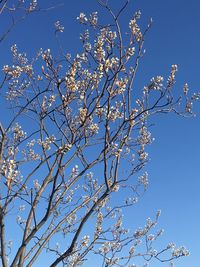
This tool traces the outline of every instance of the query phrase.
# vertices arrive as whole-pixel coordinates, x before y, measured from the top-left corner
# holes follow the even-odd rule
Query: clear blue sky
[[[191,256],[176,262],[176,267],[200,267],[200,246],[199,242],[200,234],[200,196],[199,192],[200,186],[200,144],[199,140],[200,132],[200,107],[199,102],[196,107],[197,117],[190,119],[177,118],[175,115],[155,117],[152,131],[155,141],[149,150],[151,160],[147,167],[150,183],[148,191],[127,217],[127,221],[133,222],[136,227],[142,225],[145,219],[154,215],[159,208],[163,211],[160,220],[160,227],[165,229],[165,233],[162,238],[163,243],[173,241],[179,245],[184,244],[191,251]],[[179,68],[177,79],[176,90],[181,90],[184,83],[188,82],[190,89],[196,91],[200,90],[200,70],[199,66],[200,58],[200,0],[169,0],[165,1],[157,0],[132,0],[121,23],[124,27],[128,23],[128,19],[134,11],[140,9],[142,13],[141,21],[143,25],[152,17],[154,22],[153,26],[147,37],[145,46],[146,54],[141,65],[136,85],[142,88],[149,79],[155,75],[167,76],[172,64],[177,64]],[[79,24],[75,21],[81,10],[87,13],[100,9],[95,0],[59,0],[58,3],[66,2],[64,6],[48,12],[38,13],[28,18],[16,28],[3,44],[1,55],[1,66],[8,60],[8,48],[15,42],[22,51],[27,51],[28,55],[33,55],[41,47],[56,50],[56,44],[53,32],[53,23],[59,19],[66,28],[61,38],[63,45],[66,49],[76,51],[79,37]],[[120,6],[121,0],[113,0],[116,9]],[[44,0],[41,3],[49,4],[56,2]],[[163,266],[159,263],[154,267]],[[105,20],[108,15],[104,14]]]

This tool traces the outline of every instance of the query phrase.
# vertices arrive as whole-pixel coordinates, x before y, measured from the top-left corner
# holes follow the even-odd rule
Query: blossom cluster
[[[21,140],[26,138],[27,134],[23,129],[22,131],[22,127],[18,124],[20,123],[16,123],[15,126],[12,127],[13,136],[14,140],[14,143],[17,143],[21,141]]]
[[[6,180],[6,184],[8,188],[9,188],[19,175],[20,173],[18,169],[18,167],[17,162],[13,159],[7,159],[9,160],[4,160],[4,161],[1,168],[1,173],[5,176]]]
[[[60,21],[56,21],[54,25],[55,27],[55,31],[58,32],[62,32],[60,33],[64,32],[64,25],[63,27]]]
[[[144,174],[139,177],[139,183],[143,185],[145,189],[147,188],[149,183],[148,178],[148,174],[146,171]]]
[[[55,140],[55,136],[53,134],[52,136],[46,137],[45,140],[38,139],[37,143],[45,150],[50,150],[51,148],[51,144],[53,144]]]
[[[172,65],[171,68],[171,72],[169,77],[168,78],[168,86],[170,87],[174,85],[175,83],[175,75],[178,70],[178,66],[176,65]]]
[[[142,33],[140,28],[137,23],[137,21],[140,17],[141,13],[139,10],[138,12],[136,12],[133,18],[133,19],[130,20],[129,25],[129,26],[131,33],[137,42],[140,42],[142,38]]]
[[[37,0],[31,0],[29,8],[29,10],[27,11],[32,12],[35,10],[36,10],[36,9],[38,5],[38,4]]]

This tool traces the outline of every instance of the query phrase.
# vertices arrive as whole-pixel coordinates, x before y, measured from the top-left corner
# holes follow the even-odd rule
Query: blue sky
[[[147,167],[150,180],[149,188],[145,195],[127,216],[127,221],[134,221],[136,227],[143,224],[145,219],[154,215],[158,208],[162,210],[159,227],[166,229],[161,242],[173,241],[179,245],[184,244],[191,251],[191,256],[177,261],[175,267],[199,267],[199,253],[200,247],[199,243],[200,231],[200,196],[199,192],[200,184],[199,176],[200,170],[199,158],[200,144],[199,140],[200,132],[200,115],[199,102],[194,109],[198,116],[190,119],[179,118],[174,115],[157,116],[153,119],[154,125],[151,130],[156,142],[149,148],[151,160]],[[168,76],[171,64],[177,64],[179,68],[175,90],[180,90],[187,81],[192,92],[200,90],[200,18],[199,14],[200,2],[196,0],[170,0],[166,1],[154,0],[133,0],[130,4],[121,21],[123,27],[125,28],[131,15],[136,10],[140,9],[142,13],[141,23],[144,26],[152,16],[154,22],[145,42],[146,54],[142,61],[136,82],[137,86],[142,88],[149,79],[156,75]],[[65,5],[48,12],[34,14],[18,25],[2,46],[1,65],[8,61],[8,48],[16,42],[20,50],[25,51],[32,56],[40,47],[49,48],[56,51],[56,43],[53,32],[53,25],[56,20],[60,20],[65,27],[65,30],[61,37],[63,47],[70,51],[77,52],[80,28],[75,19],[81,11],[88,13],[97,10],[101,13],[95,0],[75,0],[71,1],[64,1]],[[122,0],[113,0],[115,10],[121,5]],[[48,5],[55,2],[45,0],[40,2]],[[162,266],[160,263],[155,263],[154,267]],[[107,14],[101,14],[106,20]],[[58,3],[63,3],[59,0]]]

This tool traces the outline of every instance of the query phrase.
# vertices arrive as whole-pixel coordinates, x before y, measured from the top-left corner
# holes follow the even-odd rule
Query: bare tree
[[[60,48],[60,57],[55,57],[49,49],[39,51],[33,60],[29,60],[25,54],[18,51],[17,44],[11,47],[13,65],[4,65],[1,86],[2,94],[10,108],[11,119],[4,125],[0,123],[0,211],[1,263],[3,267],[40,266],[40,259],[48,252],[51,262],[48,266],[88,266],[87,260],[96,257],[101,267],[120,266],[136,266],[137,258],[143,258],[144,264],[152,260],[171,263],[173,259],[189,255],[184,247],[178,248],[172,243],[159,250],[155,250],[154,242],[163,232],[155,228],[160,214],[159,210],[154,220],[148,219],[143,228],[127,230],[123,225],[123,211],[135,205],[148,186],[148,174],[142,170],[148,161],[148,154],[145,147],[153,142],[149,128],[153,114],[174,112],[179,115],[192,115],[192,101],[198,99],[199,95],[188,96],[188,84],[184,86],[182,96],[178,97],[173,95],[177,66],[173,64],[167,80],[160,76],[154,77],[141,91],[133,86],[140,60],[145,52],[143,48],[146,35],[151,26],[152,20],[143,31],[139,26],[140,12],[136,12],[130,21],[125,35],[121,30],[119,19],[128,4],[127,0],[116,15],[106,1],[97,1],[110,16],[110,24],[105,24],[99,20],[96,11],[88,16],[81,12],[77,19],[86,29],[80,36],[82,44],[82,51],[74,57]],[[10,1],[1,1],[0,13],[18,11],[8,6]],[[12,241],[7,238],[11,220],[18,239]],[[58,20],[55,24],[55,33],[57,37],[65,29]],[[28,9],[24,8],[26,14],[37,8],[37,1],[32,1]],[[24,1],[14,1],[21,7]],[[9,30],[2,36],[1,41],[8,34]],[[5,113],[3,105],[1,114]]]

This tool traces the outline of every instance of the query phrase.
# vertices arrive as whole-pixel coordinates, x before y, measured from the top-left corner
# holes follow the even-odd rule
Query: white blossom
[[[78,15],[77,20],[79,20],[79,22],[83,24],[87,22],[88,20],[86,16],[82,11],[79,16]]]

